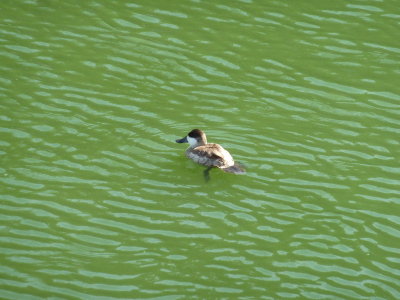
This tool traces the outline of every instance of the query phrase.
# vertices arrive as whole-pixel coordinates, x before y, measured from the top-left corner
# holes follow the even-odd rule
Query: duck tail
[[[226,168],[222,168],[223,171],[226,172],[236,174],[242,174],[246,173],[244,167],[237,163],[233,164],[235,165]]]

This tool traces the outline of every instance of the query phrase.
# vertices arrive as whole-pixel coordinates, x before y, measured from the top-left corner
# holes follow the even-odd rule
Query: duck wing
[[[233,160],[230,154],[221,146],[217,144],[206,144],[206,145],[195,147],[191,152],[203,161],[198,162],[205,165],[219,167],[225,167],[229,165],[233,164]]]

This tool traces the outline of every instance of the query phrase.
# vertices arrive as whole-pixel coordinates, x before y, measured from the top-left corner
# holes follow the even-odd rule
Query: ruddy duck
[[[226,172],[237,174],[241,174],[246,173],[244,169],[236,163],[234,161],[230,153],[218,144],[211,143],[207,143],[206,134],[201,130],[197,129],[193,129],[188,135],[181,139],[176,140],[177,143],[189,143],[189,146],[185,153],[187,157],[195,162],[208,167],[204,172],[205,181],[209,181],[209,172],[214,166]]]

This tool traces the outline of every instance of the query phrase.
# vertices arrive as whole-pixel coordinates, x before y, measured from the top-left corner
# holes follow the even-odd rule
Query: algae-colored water
[[[398,34],[400,11],[397,1],[107,1],[6,1],[1,2],[0,91],[0,258],[0,299],[400,299],[399,163],[400,95],[399,91],[400,49]],[[212,169],[210,182],[204,183],[203,168],[184,158],[184,146],[173,142],[194,128],[204,129],[210,142],[220,143],[239,161],[247,167],[247,174],[239,177]]]

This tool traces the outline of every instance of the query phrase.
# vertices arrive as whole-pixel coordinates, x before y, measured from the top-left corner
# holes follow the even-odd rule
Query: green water
[[[4,1],[0,5],[0,188],[0,272],[0,299],[400,299],[399,163],[400,99],[399,87],[400,49],[398,34],[400,11],[397,1],[111,1]],[[247,175],[237,176],[213,169],[208,184],[203,179],[203,168],[184,158],[185,146],[173,142],[194,128],[204,129],[210,142],[220,143],[247,168]]]

